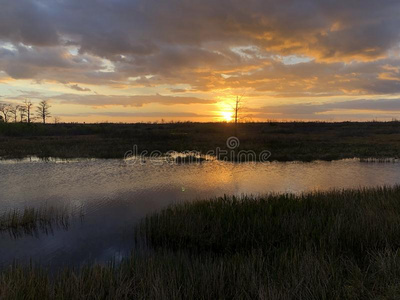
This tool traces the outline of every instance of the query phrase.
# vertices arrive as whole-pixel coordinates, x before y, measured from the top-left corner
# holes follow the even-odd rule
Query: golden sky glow
[[[232,108],[236,95],[245,95],[244,119],[253,121],[280,120],[388,120],[400,117],[400,2],[388,0],[339,1],[317,0],[292,0],[282,3],[276,1],[194,0],[189,2],[177,0],[134,0],[66,1],[32,0],[15,1],[4,0],[0,13],[0,102],[17,104],[26,99],[38,102],[44,99],[51,102],[53,115],[59,116],[64,122],[81,122],[198,121],[232,121]]]
[[[222,121],[231,122],[233,118],[232,115],[233,113],[230,111],[221,111],[220,114],[221,115],[221,119]]]

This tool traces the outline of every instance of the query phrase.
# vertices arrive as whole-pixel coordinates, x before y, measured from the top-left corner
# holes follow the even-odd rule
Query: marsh
[[[7,160],[0,162],[1,181],[0,186],[1,195],[0,214],[32,208],[48,207],[73,213],[68,220],[68,229],[54,227],[52,232],[39,232],[35,235],[22,236],[17,239],[5,232],[1,232],[0,264],[4,266],[16,259],[22,261],[32,260],[58,267],[65,265],[73,265],[78,266],[85,262],[104,262],[128,256],[134,245],[133,227],[145,216],[176,203],[188,202],[227,195],[262,195],[270,193],[298,193],[320,190],[382,186],[400,184],[400,163],[365,163],[355,159],[329,162],[318,161],[309,163],[296,162],[244,163],[235,163],[219,161],[210,161],[187,164],[127,164],[119,160],[86,159],[76,160],[64,160],[58,159],[44,160],[32,158],[23,160]]]

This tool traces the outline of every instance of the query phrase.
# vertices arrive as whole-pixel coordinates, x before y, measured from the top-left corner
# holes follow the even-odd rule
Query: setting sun
[[[226,111],[221,111],[220,113],[222,121],[231,122],[233,118],[232,116],[232,112]]]

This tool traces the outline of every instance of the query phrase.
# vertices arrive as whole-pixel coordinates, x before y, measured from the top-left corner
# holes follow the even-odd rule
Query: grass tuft
[[[58,208],[44,206],[39,208],[26,208],[22,211],[18,210],[13,210],[0,215],[0,232],[7,231],[14,236],[17,237],[23,234],[31,234],[40,230],[44,232],[52,231],[53,226],[57,226],[65,228],[68,228],[71,215],[72,214],[65,209],[56,209]]]

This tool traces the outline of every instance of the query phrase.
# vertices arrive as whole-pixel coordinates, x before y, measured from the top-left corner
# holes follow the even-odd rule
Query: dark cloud
[[[400,24],[399,19],[399,2],[390,0],[378,1],[374,0],[356,1],[341,0],[337,1],[323,0],[288,0],[283,3],[272,0],[251,0],[247,1],[231,0],[210,1],[198,0],[186,2],[180,0],[158,1],[152,0],[126,1],[70,1],[49,3],[50,10],[57,12],[57,18],[63,21],[62,25],[57,24],[59,31],[75,36],[75,41],[81,46],[81,50],[112,59],[121,54],[131,56],[134,60],[144,56],[156,57],[171,48],[178,53],[186,48],[185,52],[194,47],[212,52],[213,47],[227,50],[231,47],[245,45],[255,45],[267,50],[282,54],[295,53],[313,53],[322,59],[365,58],[373,58],[384,54],[391,47],[397,44],[399,35],[397,28]]]
[[[75,85],[69,85],[68,87],[72,89],[77,91],[86,92],[91,91],[91,89],[82,87],[77,84],[73,84]]]
[[[3,47],[0,46],[0,69],[4,70],[8,75],[15,79],[28,78],[43,79],[43,78],[55,80],[62,82],[66,80],[68,83],[68,77],[73,78],[73,77],[82,78],[84,73],[97,72],[103,68],[103,62],[96,57],[85,55],[79,57],[75,57],[62,47],[30,47],[21,45],[17,45],[11,48]]]
[[[15,43],[22,43],[26,45],[45,46],[51,46],[59,44],[59,36],[57,31],[57,27],[54,23],[51,17],[52,13],[52,8],[44,2],[29,0],[20,0],[16,1],[8,0],[0,0],[0,40],[9,41]]]
[[[225,47],[253,44],[284,53],[317,51],[324,58],[356,56],[374,57],[383,53],[398,42],[399,33],[397,29],[400,24],[399,15],[400,3],[396,0],[365,0],[361,2],[357,0],[288,0],[283,3],[272,0],[250,0],[246,1],[232,0],[194,0],[189,2],[178,0],[159,1],[153,0],[88,0],[84,1],[76,0],[63,1],[45,0],[23,0],[19,1],[1,0],[0,37],[11,41],[34,45],[52,45],[68,42],[79,46],[82,52],[90,52],[100,56],[112,58],[119,55],[146,56],[165,52],[165,47],[180,46],[208,47],[212,43]]]
[[[89,84],[139,87],[176,86],[188,86],[188,90],[204,91],[249,88],[260,93],[268,93],[282,97],[328,97],[334,95],[379,95],[400,93],[399,56],[400,30],[400,2],[396,0],[288,0],[284,1],[268,0],[194,0],[190,1],[174,0],[159,1],[153,0],[0,0],[0,69],[15,79],[28,78],[57,81],[79,91],[80,85]],[[301,56],[309,57],[311,61],[288,65],[283,58],[288,55]]]

